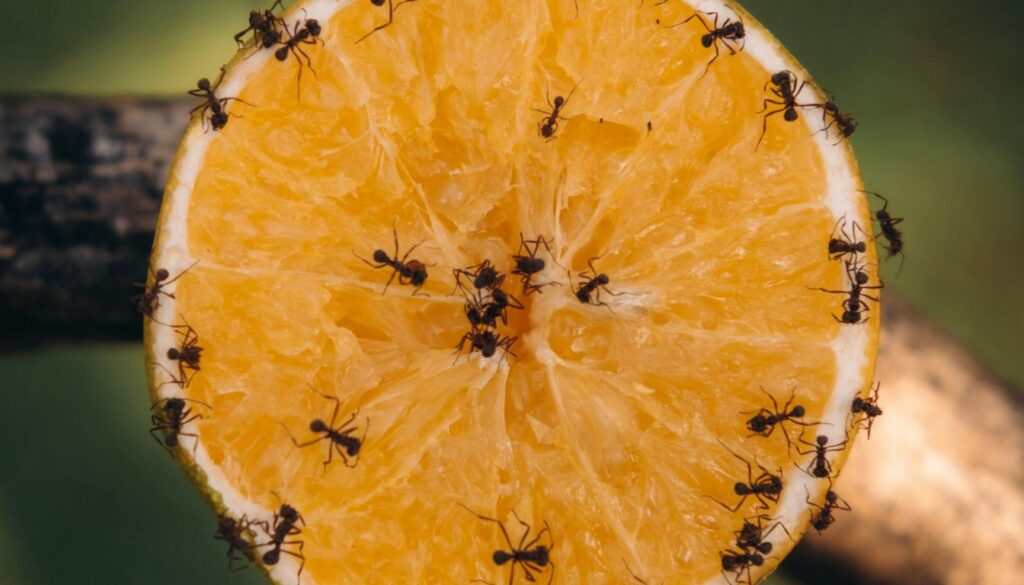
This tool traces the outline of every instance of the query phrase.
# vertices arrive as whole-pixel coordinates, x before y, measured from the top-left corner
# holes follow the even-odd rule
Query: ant
[[[607,306],[607,304],[600,300],[600,294],[602,290],[605,292],[614,296],[619,296],[625,293],[615,293],[609,290],[606,285],[611,281],[606,273],[598,273],[591,262],[601,257],[595,257],[588,260],[589,271],[585,271],[578,273],[578,277],[586,279],[579,284],[578,288],[574,288],[574,293],[576,297],[581,303],[590,304],[597,306]]]
[[[245,45],[241,38],[251,31],[253,35],[252,41],[254,46],[259,46],[263,49],[269,48],[279,43],[281,36],[281,31],[277,28],[285,23],[273,13],[275,9],[283,8],[282,0],[276,0],[269,9],[261,11],[255,10],[250,11],[249,18],[249,27],[234,35],[234,39],[240,47]]]
[[[533,240],[525,240],[523,234],[520,233],[521,243],[518,253],[512,256],[516,266],[510,273],[521,277],[524,295],[536,292],[541,293],[544,286],[559,283],[551,282],[540,284],[533,284],[532,279],[534,275],[544,270],[546,264],[543,259],[536,257],[542,245],[548,252],[553,257],[548,241],[542,235]]]
[[[792,541],[791,535],[781,521],[771,522],[771,518],[762,514],[744,518],[742,529],[734,531],[736,546],[747,552],[752,550],[762,554],[769,554],[772,550],[773,544],[764,540],[777,528],[781,528]],[[756,519],[756,523],[751,521]]]
[[[867,322],[868,318],[863,316],[862,313],[869,311],[871,307],[862,299],[866,299],[878,302],[879,298],[864,293],[863,290],[875,290],[884,288],[884,284],[868,286],[869,277],[862,267],[857,267],[852,261],[845,261],[846,267],[851,288],[847,290],[836,290],[808,287],[809,289],[836,294],[845,294],[849,297],[842,302],[843,314],[841,318],[832,313],[833,318],[838,322],[844,324],[862,324]]]
[[[781,112],[786,122],[792,122],[798,119],[797,107],[807,107],[795,101],[805,86],[806,82],[799,82],[795,74],[788,70],[783,70],[772,75],[769,82],[765,84],[765,89],[770,91],[778,100],[767,98],[763,100],[763,108],[759,113],[763,113],[768,110],[769,104],[776,105],[781,107],[764,114],[763,121],[763,128],[757,144],[755,150],[759,147],[767,131],[767,122],[769,117]],[[769,89],[769,85],[775,86]]]
[[[521,309],[526,308],[522,303],[499,288],[495,288],[491,293],[489,302],[485,302],[479,297],[472,297],[465,307],[465,313],[472,326],[496,327],[497,319],[501,319],[503,324],[508,325],[507,308]]]
[[[288,34],[288,38],[280,42],[282,46],[275,51],[274,56],[278,61],[283,62],[288,58],[289,54],[295,55],[296,60],[299,65],[299,69],[297,77],[298,91],[301,91],[301,75],[304,67],[308,67],[315,77],[316,72],[312,65],[311,57],[302,49],[301,45],[316,45],[323,28],[316,19],[306,19],[300,27],[299,21],[294,24],[294,30],[289,30],[287,23],[283,24],[284,31]]]
[[[834,523],[835,519],[833,515],[834,510],[852,511],[848,503],[836,494],[833,490],[829,489],[826,494],[824,505],[819,505],[811,501],[808,493],[806,501],[809,505],[817,509],[817,511],[812,513],[810,521],[811,526],[820,534]]]
[[[246,568],[247,564],[235,567],[236,562],[255,563],[254,547],[244,535],[255,523],[244,516],[238,521],[226,516],[219,516],[216,533],[212,537],[216,540],[221,540],[227,543],[229,547],[227,554],[229,571],[237,571]]]
[[[814,443],[807,442],[802,436],[798,438],[799,442],[812,448],[808,450],[801,450],[797,448],[798,453],[805,455],[813,454],[814,456],[812,460],[804,471],[816,478],[826,478],[830,477],[832,469],[832,464],[827,457],[827,453],[841,451],[846,447],[848,439],[845,439],[840,443],[830,445],[828,442],[828,437],[824,435],[818,435]]]
[[[151,414],[151,422],[152,426],[149,430],[150,435],[170,453],[173,448],[179,446],[181,436],[187,436],[195,439],[193,450],[193,459],[198,443],[198,434],[184,432],[183,427],[191,422],[206,418],[200,413],[194,413],[192,409],[187,407],[187,402],[193,402],[212,410],[210,405],[196,400],[173,397],[158,401],[151,406],[151,411],[158,411]],[[162,440],[155,434],[160,430],[168,431]]]
[[[888,200],[880,194],[872,192],[862,191],[873,195],[880,199],[884,204],[882,209],[875,212],[873,219],[878,221],[882,232],[882,236],[886,239],[887,243],[881,247],[887,252],[887,259],[899,254],[901,258],[897,276],[902,269],[904,257],[902,251],[903,245],[902,236],[902,232],[895,226],[904,221],[904,218],[892,217],[887,209],[888,204]]]
[[[789,409],[795,398],[795,389],[789,399],[780,410],[775,397],[762,387],[761,389],[770,399],[772,403],[772,410],[761,407],[751,418],[746,421],[746,428],[754,435],[758,435],[766,438],[771,436],[776,427],[780,428],[788,446],[792,444],[790,437],[784,426],[786,422],[802,426],[812,426],[818,424],[793,420],[805,416],[805,408],[798,404]]]
[[[179,279],[182,276],[198,262],[198,260],[190,265],[173,278],[169,278],[171,274],[165,269],[161,268],[154,272],[151,267],[149,271],[154,280],[153,284],[148,286],[144,283],[135,283],[135,286],[143,288],[145,290],[131,298],[138,312],[152,319],[154,313],[159,307],[159,296],[163,295],[174,300],[175,297],[173,293],[164,292],[163,287],[167,286]]]
[[[762,553],[755,551],[751,552],[747,550],[738,551],[731,549],[727,549],[719,553],[721,558],[722,574],[726,581],[731,583],[726,573],[729,572],[735,573],[737,579],[736,584],[743,583],[739,579],[742,574],[746,573],[746,585],[753,585],[751,574],[751,567],[755,566],[760,567],[764,562],[764,557]]]
[[[541,110],[535,108],[534,110],[545,115],[545,116],[538,125],[539,134],[544,138],[548,140],[553,140],[558,129],[558,120],[568,120],[560,115],[561,110],[565,107],[575,91],[576,87],[572,88],[567,97],[556,96],[552,103],[549,96],[546,92],[546,100],[550,111]]]
[[[807,104],[801,107],[806,107],[810,108],[817,107],[822,109],[822,114],[823,121],[826,125],[818,132],[823,132],[827,135],[829,130],[834,126],[839,130],[840,140],[848,138],[853,134],[857,127],[857,123],[853,116],[847,113],[841,112],[834,100],[834,96],[829,92],[827,100],[819,104]]]
[[[377,264],[373,264],[364,259],[360,258],[366,264],[376,269],[387,267],[392,268],[392,272],[382,292],[385,293],[396,275],[398,275],[400,285],[412,284],[414,288],[412,295],[416,296],[428,278],[427,265],[416,259],[405,261],[420,244],[413,245],[400,260],[398,260],[399,248],[397,233],[397,228],[393,227],[395,250],[393,259],[383,249],[374,250],[373,259]]]
[[[476,325],[472,325],[471,330],[462,337],[456,347],[456,362],[461,354],[466,341],[470,343],[470,355],[474,351],[478,351],[486,358],[492,357],[498,348],[502,348],[506,355],[516,356],[510,348],[518,338],[517,336],[507,337],[503,337],[498,333],[485,327],[480,327]]]
[[[453,269],[453,274],[456,284],[452,294],[458,289],[468,290],[462,281],[462,277],[465,277],[471,281],[474,288],[478,290],[483,289],[487,289],[491,290],[498,289],[503,283],[506,276],[500,273],[489,260],[485,259],[481,263],[464,268]]]
[[[760,508],[765,509],[769,508],[771,503],[777,503],[783,488],[783,483],[781,478],[782,472],[780,467],[777,475],[773,474],[761,465],[756,463],[763,473],[755,479],[752,474],[752,468],[749,462],[720,442],[724,448],[730,452],[734,457],[743,462],[747,469],[748,483],[738,482],[734,485],[734,493],[742,497],[733,508],[711,496],[704,496],[713,500],[732,512],[736,512],[746,500],[748,496],[754,495],[760,503]]]
[[[171,374],[171,379],[168,383],[177,384],[183,388],[187,387],[196,373],[200,372],[200,361],[203,348],[198,345],[199,339],[195,330],[187,323],[182,326],[172,326],[181,337],[181,344],[180,348],[173,347],[168,350],[166,355],[168,359],[178,362],[178,378]]]
[[[417,0],[401,0],[396,3],[392,0],[369,0],[373,5],[378,7],[383,6],[386,1],[388,5],[388,18],[387,22],[374,28],[356,41],[355,44],[360,43],[374,33],[387,27],[392,24],[395,11],[402,5],[408,3],[414,2]]]
[[[254,548],[266,546],[272,547],[261,556],[262,562],[266,565],[276,565],[279,561],[282,552],[300,560],[300,565],[297,574],[297,579],[300,580],[306,559],[303,554],[304,542],[301,540],[287,539],[300,535],[302,531],[297,525],[300,521],[305,526],[305,521],[301,514],[293,507],[286,503],[282,502],[278,511],[274,513],[272,530],[265,521],[261,523],[264,530],[271,537],[268,542],[257,544]],[[298,552],[289,551],[282,548],[286,545],[298,545]],[[279,502],[280,498],[276,493],[272,492]]]
[[[231,101],[237,101],[250,106],[253,105],[238,98],[231,97],[227,98],[218,98],[215,93],[224,75],[223,68],[220,76],[213,85],[208,78],[202,78],[197,81],[197,88],[186,92],[192,96],[202,98],[204,102],[189,111],[191,117],[199,110],[205,129],[209,125],[215,132],[225,127],[229,120],[229,115],[226,110],[227,104]],[[206,115],[207,112],[211,113],[207,119]]]
[[[853,399],[851,407],[851,411],[854,415],[859,414],[864,414],[863,427],[867,432],[868,439],[870,439],[871,429],[875,418],[882,415],[883,411],[878,405],[880,381],[875,386],[871,397],[866,399],[858,396]]]
[[[848,255],[855,258],[855,254],[862,254],[866,252],[866,246],[865,242],[856,240],[856,233],[859,232],[863,235],[865,235],[857,222],[853,222],[851,231],[847,233],[845,218],[844,216],[836,222],[828,243],[828,254],[830,260],[839,260]],[[840,237],[835,237],[838,230]]]
[[[502,532],[510,551],[499,549],[493,552],[492,559],[496,566],[501,566],[511,561],[512,563],[508,584],[512,585],[514,581],[516,564],[521,567],[528,582],[536,582],[535,573],[543,572],[547,566],[551,568],[548,581],[549,585],[553,579],[556,567],[550,557],[550,553],[555,546],[551,538],[548,523],[544,520],[544,528],[531,540],[527,543],[531,530],[531,526],[523,521],[514,510],[512,512],[518,522],[522,525],[525,530],[519,542],[518,546],[514,546],[503,523],[499,520],[481,515],[460,503],[459,505],[481,520],[497,524]],[[552,546],[537,545],[546,532],[549,536]],[[489,583],[489,582],[474,578],[473,582]]]
[[[309,430],[314,433],[323,433],[322,437],[301,443],[294,437],[286,427],[282,424],[295,446],[301,448],[319,443],[325,440],[330,440],[327,459],[323,463],[325,472],[332,460],[335,452],[341,457],[347,467],[354,468],[358,465],[360,451],[365,442],[369,424],[369,418],[366,419],[366,427],[361,438],[351,436],[357,430],[356,426],[348,427],[356,418],[358,411],[354,412],[342,425],[335,425],[338,416],[340,401],[337,397],[321,393],[314,389],[313,391],[325,398],[334,402],[334,406],[330,422],[326,424],[321,418],[314,419],[309,425]]]
[[[720,57],[719,40],[729,50],[731,55],[735,55],[737,51],[730,42],[741,42],[738,50],[742,51],[745,46],[745,29],[742,17],[737,15],[738,20],[734,22],[729,17],[719,26],[719,16],[717,12],[697,12],[678,24],[666,28],[672,28],[683,25],[696,18],[708,33],[701,36],[701,43],[704,48],[714,48],[716,55],[708,62],[700,79],[706,76],[711,66]],[[703,14],[707,16],[713,17],[713,25],[709,26],[705,20],[699,15]]]

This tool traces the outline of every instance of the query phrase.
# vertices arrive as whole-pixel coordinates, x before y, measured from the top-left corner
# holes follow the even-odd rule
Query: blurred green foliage
[[[1019,72],[1024,71],[1024,4],[990,0],[967,4],[950,0],[749,0],[743,4],[760,18],[861,124],[853,139],[868,188],[889,195],[893,213],[906,217],[907,262],[898,279],[893,261],[884,266],[886,285],[902,293],[971,346],[998,371],[1024,386],[1024,180],[1024,83]],[[135,347],[103,346],[0,356],[0,384],[7,401],[0,418],[0,582],[13,584],[118,583],[263,583],[255,569],[228,574],[222,546],[211,541],[214,519],[184,475],[146,434],[149,424],[141,351]],[[0,92],[64,92],[90,94],[181,94],[203,75],[211,76],[234,53],[232,34],[245,26],[247,11],[267,0],[3,0],[0,22]]]

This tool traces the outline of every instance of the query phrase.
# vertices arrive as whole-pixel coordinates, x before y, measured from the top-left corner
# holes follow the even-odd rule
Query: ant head
[[[185,407],[185,403],[184,399],[178,398],[169,398],[165,403],[164,407],[166,411],[183,411]]]
[[[222,517],[218,519],[218,528],[224,531],[232,531],[236,525],[236,521],[234,519],[227,517]]]
[[[840,252],[843,241],[836,238],[831,238],[828,244],[828,250],[830,254]]]
[[[310,423],[309,427],[312,432],[319,433],[327,431],[327,425],[320,419],[315,419]]]
[[[817,445],[821,446],[825,446],[828,442],[828,437],[824,435],[820,435],[816,437],[816,441]]]
[[[798,119],[798,113],[794,107],[788,107],[784,113],[784,117],[785,121],[790,122],[794,121]]]
[[[495,550],[492,556],[492,559],[495,564],[500,566],[504,564],[513,558],[513,555],[505,551],[501,550]]]
[[[357,456],[359,453],[361,448],[361,444],[356,438],[346,446],[346,451],[349,456]]]
[[[212,126],[214,130],[218,130],[222,128],[227,124],[229,117],[227,112],[222,111],[213,114],[210,119]]]
[[[425,282],[427,278],[427,273],[426,268],[421,265],[419,267],[414,269],[411,275],[411,279],[410,280],[411,284],[417,287],[422,286]]]
[[[161,281],[166,280],[169,276],[169,272],[165,269],[161,269],[156,270],[155,277],[156,281]]]
[[[734,37],[738,39],[743,39],[745,36],[745,28],[743,22],[735,22],[734,25]]]
[[[826,100],[822,108],[827,112],[834,115],[839,114],[839,109],[837,105],[834,101],[830,100]]]
[[[500,289],[495,289],[492,293],[492,297],[497,303],[502,304],[508,304],[508,296],[505,292]]]
[[[610,278],[606,274],[602,273],[598,274],[595,280],[598,284],[602,285],[606,285],[610,282]]]
[[[756,548],[757,551],[762,554],[768,554],[772,551],[773,545],[769,542],[761,542]]]
[[[771,77],[771,83],[777,86],[781,86],[788,83],[791,77],[791,73],[787,70],[785,70],[775,73]]]
[[[869,277],[866,272],[862,270],[858,270],[855,274],[855,282],[859,285],[864,285],[869,281]]]
[[[280,555],[280,551],[276,548],[272,548],[262,555],[262,560],[264,564],[271,565],[275,565],[279,561]]]
[[[316,19],[306,19],[305,24],[306,30],[308,30],[310,35],[314,37],[318,37],[322,31],[322,27]]]
[[[876,217],[879,221],[886,221],[890,219],[890,217],[889,213],[885,210],[879,210],[875,213]]]
[[[766,417],[762,415],[756,415],[747,421],[747,428],[754,433],[760,433],[766,430],[768,426]]]
[[[390,259],[388,255],[383,249],[378,249],[374,251],[373,256],[374,261],[378,263],[384,263],[389,261]]]
[[[486,358],[492,357],[496,351],[496,345],[492,342],[488,342],[487,344],[482,346],[480,349],[481,354]]]
[[[564,105],[565,101],[565,100],[563,96],[557,96],[554,100],[553,104],[555,108],[560,108]]]
[[[795,417],[800,417],[804,416],[805,412],[805,408],[801,405],[797,405],[793,407],[790,413],[790,416]]]
[[[844,311],[842,319],[842,322],[848,324],[855,324],[860,323],[860,318],[861,316],[859,311]]]
[[[279,511],[281,517],[289,521],[295,522],[298,518],[298,513],[296,509],[288,504],[282,503],[281,507]]]
[[[826,501],[830,504],[835,504],[838,498],[837,494],[833,490],[828,490],[826,494]]]
[[[373,5],[378,6],[382,6],[385,2],[387,0],[370,0]]]
[[[280,48],[276,50],[274,54],[275,58],[279,61],[286,61],[288,54],[288,47],[286,46]]]
[[[202,78],[198,80],[197,85],[198,89],[203,90],[201,91],[206,91],[210,89],[211,84],[208,78]]]
[[[706,34],[701,37],[701,43],[704,48],[710,48],[714,41],[714,36],[711,34]]]
[[[167,357],[172,360],[176,360],[180,359],[181,355],[177,348],[170,348],[167,352]]]

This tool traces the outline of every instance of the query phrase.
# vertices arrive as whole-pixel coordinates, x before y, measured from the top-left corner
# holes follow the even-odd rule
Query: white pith
[[[188,250],[187,215],[195,180],[202,167],[207,149],[218,136],[218,132],[206,132],[200,123],[192,123],[183,140],[185,146],[173,169],[170,183],[175,187],[167,192],[161,231],[162,246],[154,252],[151,265],[176,274],[198,261]],[[871,342],[870,328],[844,325],[832,345],[837,365],[837,375],[831,398],[823,414],[817,433],[828,437],[830,443],[841,442],[846,434],[850,401],[870,384],[864,348]],[[855,218],[863,225],[870,225],[866,204],[859,190],[861,186],[850,165],[852,158],[847,143],[834,144],[834,138],[819,132],[820,120],[812,116],[800,116],[825,160],[828,190],[825,201],[834,218]],[[819,502],[828,484],[794,467],[786,472],[783,479],[785,488],[774,515],[788,526],[801,526],[808,516],[807,494]],[[269,518],[275,511],[243,497],[213,463],[200,441],[195,452],[195,465],[204,471],[209,489],[219,494],[227,511],[236,517]],[[803,69],[784,55],[776,43],[762,29],[747,25],[744,52],[770,71],[791,70],[799,72]],[[237,61],[226,73],[218,91],[224,95],[237,95],[253,75],[273,58],[272,51],[254,51],[251,56]],[[541,330],[544,319],[559,301],[546,300],[533,306],[531,314],[532,329],[524,341],[541,364],[554,364],[559,359],[547,345]],[[300,3],[302,10],[290,6],[286,20],[292,23],[311,17],[324,22],[356,0],[312,0]],[[178,344],[174,329],[151,326],[154,353],[146,358],[173,371],[172,364],[165,356],[166,350]],[[268,568],[273,579],[280,583],[292,583],[298,564],[284,555],[279,564]],[[154,316],[156,322],[175,323],[177,315],[174,299],[163,298]],[[728,5],[717,0],[689,2],[697,10],[732,14]],[[175,384],[165,384],[158,391],[159,399],[180,395]],[[802,93],[817,102],[824,101],[813,85],[808,85]],[[768,539],[781,548],[786,537],[777,531]],[[479,360],[480,367],[496,370],[509,367]],[[313,575],[303,574],[302,583],[317,585]],[[170,379],[157,367],[157,384]],[[719,575],[706,583],[727,583]],[[643,302],[638,298],[628,302]]]

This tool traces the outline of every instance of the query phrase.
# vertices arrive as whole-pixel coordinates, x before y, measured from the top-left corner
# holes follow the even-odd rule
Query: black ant
[[[301,514],[293,507],[286,503],[282,502],[278,511],[274,513],[272,530],[264,521],[262,525],[270,538],[268,542],[256,544],[254,548],[267,546],[272,547],[261,556],[262,562],[266,565],[276,565],[279,561],[281,552],[299,559],[300,563],[296,578],[300,581],[306,558],[303,553],[304,542],[300,540],[288,539],[299,535],[303,531],[296,525],[300,522],[305,526],[305,521]],[[289,551],[282,548],[287,545],[297,545],[298,552]],[[275,492],[275,497],[279,498]]]
[[[191,422],[206,418],[201,413],[195,412],[186,405],[189,401],[203,406],[209,409],[213,409],[207,404],[196,400],[173,397],[158,401],[151,406],[151,411],[158,411],[151,414],[151,422],[152,426],[149,430],[150,435],[170,453],[172,449],[180,444],[180,436],[192,437],[195,441],[193,449],[193,459],[198,443],[198,434],[184,432],[183,427]],[[162,441],[157,435],[157,431],[167,431]]]
[[[420,244],[413,245],[400,260],[397,259],[399,252],[397,229],[393,227],[395,250],[393,259],[383,249],[374,250],[373,259],[377,264],[373,264],[364,259],[360,258],[366,264],[376,269],[390,267],[392,272],[381,294],[386,292],[396,275],[398,275],[400,285],[411,285],[415,287],[412,294],[416,296],[428,278],[427,265],[416,259],[405,261]]]
[[[517,336],[503,337],[499,333],[488,328],[472,325],[471,330],[462,337],[456,347],[455,352],[457,361],[462,352],[464,346],[468,341],[470,345],[470,354],[475,351],[479,351],[483,357],[488,358],[494,355],[499,347],[503,349],[506,355],[517,356],[510,349],[518,338]]]
[[[481,326],[496,327],[497,321],[500,317],[503,324],[508,325],[507,309],[511,307],[515,309],[525,309],[524,305],[514,297],[509,295],[499,288],[495,288],[490,294],[489,300],[485,302],[482,297],[471,297],[465,307],[465,313],[472,326],[477,327]]]
[[[239,98],[230,97],[226,98],[218,98],[215,93],[223,77],[224,73],[223,68],[220,77],[212,85],[208,78],[202,78],[197,81],[197,88],[186,92],[192,96],[202,98],[204,102],[189,111],[191,117],[199,110],[205,129],[209,125],[213,130],[217,131],[225,127],[229,120],[229,115],[226,109],[227,105],[230,101],[236,101],[251,106],[253,105]],[[208,111],[210,117],[205,117]]]
[[[285,23],[273,13],[276,8],[283,8],[282,0],[275,0],[274,4],[268,9],[262,11],[252,10],[249,15],[249,27],[234,35],[234,39],[239,46],[245,45],[241,38],[249,32],[253,32],[253,45],[266,49],[278,44],[281,38],[281,33],[278,27]]]
[[[857,231],[866,236],[856,221],[852,223],[852,230],[848,233],[844,216],[836,222],[828,243],[828,253],[830,260],[839,260],[848,255],[855,258],[855,254],[862,254],[866,252],[866,246],[865,242],[856,240]],[[838,230],[840,237],[835,237]]]
[[[315,393],[335,403],[329,425],[319,418],[313,420],[309,425],[309,430],[314,433],[322,433],[322,437],[314,439],[301,443],[294,437],[286,427],[282,424],[295,446],[301,448],[319,443],[325,440],[330,440],[327,459],[323,463],[325,472],[332,460],[335,452],[341,457],[347,467],[354,468],[358,465],[360,451],[365,442],[369,424],[369,418],[367,418],[362,437],[351,436],[357,430],[357,426],[349,426],[356,418],[358,411],[354,412],[342,425],[336,425],[340,405],[340,401],[337,397],[321,393],[313,389]]]
[[[503,535],[510,550],[496,549],[492,555],[492,559],[496,566],[501,566],[511,561],[512,563],[508,584],[512,585],[515,577],[515,569],[517,565],[521,567],[527,581],[532,582],[536,581],[535,573],[540,573],[550,566],[548,585],[552,582],[555,571],[555,564],[550,558],[550,553],[555,546],[551,538],[548,523],[544,520],[544,528],[531,540],[527,543],[531,530],[531,526],[523,521],[514,510],[512,512],[516,519],[524,528],[524,532],[519,542],[518,546],[514,546],[502,521],[479,514],[462,504],[459,505],[481,520],[497,524]],[[542,539],[544,534],[548,534],[552,545],[536,545]],[[474,578],[473,582],[489,583],[489,582]]]
[[[798,438],[799,442],[812,448],[808,450],[801,450],[797,448],[798,454],[805,455],[813,454],[813,458],[804,471],[816,478],[826,478],[830,477],[832,470],[832,464],[827,457],[827,453],[842,451],[845,447],[847,443],[847,439],[838,444],[828,444],[828,437],[824,435],[818,435],[814,443],[807,442],[802,436]]]
[[[533,284],[532,279],[534,275],[544,270],[546,264],[543,259],[536,257],[542,245],[548,252],[553,257],[548,241],[542,235],[533,240],[525,240],[521,232],[521,243],[518,253],[512,256],[516,267],[510,273],[520,277],[522,284],[524,295],[528,295],[532,292],[542,292],[542,287],[559,283],[551,282],[540,284]]]
[[[462,281],[463,276],[472,282],[472,287],[478,290],[485,289],[491,290],[499,288],[503,283],[506,276],[500,273],[489,260],[485,259],[481,263],[464,268],[453,269],[453,275],[456,283],[453,293],[458,289],[468,290]]]
[[[369,0],[373,5],[378,7],[383,6],[386,2],[388,5],[388,20],[383,24],[376,27],[364,35],[356,41],[356,45],[361,42],[374,33],[387,27],[392,24],[395,11],[402,5],[408,3],[414,2],[417,0],[401,0],[396,3],[392,0]]]
[[[309,55],[302,49],[302,45],[317,45],[322,29],[317,19],[307,19],[300,25],[298,21],[294,25],[294,30],[289,30],[287,23],[282,24],[288,38],[280,42],[282,46],[275,51],[274,56],[278,61],[283,62],[288,58],[289,54],[295,55],[296,60],[299,65],[299,69],[297,77],[298,91],[301,92],[301,77],[303,68],[308,67],[313,74],[317,75]]]
[[[546,93],[546,100],[550,110],[548,111],[537,109],[535,111],[545,114],[538,126],[539,135],[548,140],[553,140],[558,129],[558,120],[568,120],[560,115],[561,110],[563,109],[571,98],[576,88],[575,87],[569,92],[568,97],[556,96],[553,102]]]
[[[593,266],[592,262],[600,257],[595,257],[588,260],[589,271],[578,272],[578,276],[584,280],[573,291],[576,297],[581,303],[590,304],[597,306],[607,306],[607,304],[600,300],[600,294],[602,290],[605,292],[614,296],[619,296],[625,293],[615,293],[609,290],[606,285],[610,282],[609,276],[604,273],[598,273]]]
[[[708,33],[701,36],[701,43],[704,48],[714,47],[715,55],[707,64],[701,79],[706,76],[711,66],[720,56],[719,41],[729,50],[731,55],[735,55],[738,51],[730,43],[740,42],[739,50],[743,50],[745,43],[745,28],[741,17],[737,15],[738,20],[734,22],[731,18],[726,18],[723,24],[719,25],[719,16],[717,12],[696,12],[680,23],[666,27],[671,28],[683,25],[696,18]],[[709,26],[705,20],[699,15],[702,14],[713,17],[713,25]]]
[[[833,515],[834,510],[852,511],[848,503],[836,494],[833,490],[829,489],[826,494],[824,505],[819,505],[811,501],[809,493],[806,502],[811,506],[818,509],[812,513],[810,520],[811,526],[820,534],[834,523],[835,519]]]
[[[843,312],[842,317],[831,314],[837,322],[844,324],[865,324],[869,319],[862,314],[870,310],[869,305],[862,299],[866,299],[878,302],[879,298],[864,293],[863,290],[875,290],[884,288],[884,284],[868,286],[869,276],[861,267],[857,267],[852,261],[845,261],[846,268],[851,288],[847,290],[836,290],[808,287],[810,289],[835,294],[844,294],[849,296],[842,303]]]
[[[771,436],[777,426],[780,429],[788,445],[791,445],[791,440],[784,424],[788,422],[802,426],[811,426],[819,424],[794,420],[805,416],[805,408],[798,404],[790,408],[795,398],[795,389],[791,394],[790,398],[780,410],[774,395],[761,388],[762,392],[766,394],[772,402],[772,410],[761,408],[746,422],[747,429],[751,431],[752,435],[758,435],[766,438]]]
[[[238,521],[226,516],[219,516],[216,531],[213,538],[227,543],[229,547],[227,553],[229,571],[237,571],[246,568],[248,564],[235,567],[235,562],[250,563],[255,563],[255,554],[253,545],[244,535],[255,523],[244,516]]]
[[[752,468],[749,462],[720,442],[734,457],[743,462],[747,469],[748,483],[738,482],[734,485],[734,493],[742,497],[733,508],[711,496],[704,496],[713,500],[732,512],[736,512],[746,500],[748,496],[753,495],[760,504],[760,508],[765,509],[769,508],[771,503],[777,503],[783,488],[782,471],[780,467],[777,475],[773,474],[761,465],[756,463],[763,473],[755,479],[752,474]]]
[[[722,574],[726,581],[732,583],[726,574],[728,572],[735,573],[737,585],[744,582],[740,580],[742,574],[746,573],[746,585],[753,585],[751,574],[751,567],[759,567],[763,565],[764,561],[764,557],[762,553],[755,551],[751,552],[746,550],[739,551],[731,549],[727,549],[719,553],[721,558]]]
[[[875,418],[882,415],[883,411],[878,405],[880,381],[875,386],[871,397],[866,399],[858,396],[853,399],[851,407],[852,415],[864,414],[863,424],[862,428],[866,430],[868,438],[870,440],[871,429]]]
[[[144,291],[133,297],[132,301],[139,312],[152,319],[154,313],[159,307],[159,296],[162,295],[172,299],[175,298],[174,294],[164,291],[163,287],[167,286],[179,279],[182,276],[198,262],[198,260],[190,265],[173,278],[169,278],[171,274],[165,269],[161,268],[154,272],[151,267],[149,271],[154,280],[153,284],[148,286],[144,283],[135,283],[135,286],[143,288]]]
[[[808,104],[801,106],[809,108],[817,107],[822,109],[824,127],[820,132],[827,133],[834,126],[839,130],[840,140],[848,138],[853,134],[857,127],[857,123],[852,115],[840,111],[833,97],[829,92],[829,98],[822,103],[818,104]]]
[[[772,543],[766,541],[767,537],[777,528],[781,528],[792,541],[792,536],[781,521],[772,522],[769,516],[760,514],[744,518],[743,525],[740,530],[734,531],[736,546],[748,552],[752,550],[762,554],[769,554],[773,547]]]
[[[202,347],[198,345],[199,338],[195,330],[187,324],[179,326],[171,326],[181,336],[180,347],[171,347],[166,354],[167,358],[178,363],[178,376],[171,375],[171,379],[168,383],[177,384],[183,388],[187,387],[196,373],[200,372],[200,364]]]
[[[905,220],[902,218],[892,217],[887,209],[888,201],[885,197],[877,193],[864,191],[873,195],[883,201],[883,208],[875,212],[873,219],[879,222],[879,225],[882,232],[882,236],[886,239],[887,243],[881,247],[887,252],[887,259],[899,254],[901,258],[897,276],[902,269],[904,257],[902,251],[903,246],[902,233],[896,226]]]
[[[767,98],[763,100],[763,108],[759,113],[765,113],[763,119],[763,128],[757,144],[755,150],[759,147],[767,131],[767,122],[769,117],[781,112],[786,122],[792,122],[798,119],[797,107],[806,107],[797,103],[796,99],[805,86],[807,82],[799,82],[795,74],[788,70],[783,70],[772,75],[769,82],[765,86],[778,100]],[[774,110],[768,111],[769,104],[781,106]],[[769,89],[769,85],[775,86]]]

